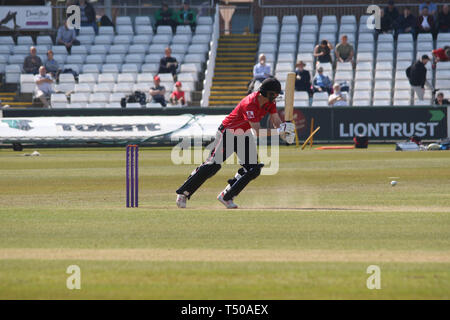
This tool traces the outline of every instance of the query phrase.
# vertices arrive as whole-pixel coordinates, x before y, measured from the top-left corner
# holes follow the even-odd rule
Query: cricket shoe
[[[179,209],[180,208],[186,208],[186,204],[187,198],[185,195],[179,194],[178,193],[176,203]]]
[[[218,195],[217,199],[223,204],[224,204],[227,209],[234,209],[238,208],[238,204],[237,206],[233,201],[234,200],[224,200],[224,192],[222,192]]]

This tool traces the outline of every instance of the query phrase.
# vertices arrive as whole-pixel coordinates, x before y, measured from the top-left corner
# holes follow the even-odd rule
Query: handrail
[[[210,91],[214,74],[216,55],[217,53],[218,41],[220,34],[219,10],[219,6],[220,5],[216,4],[216,11],[214,17],[213,32],[211,44],[208,58],[207,67],[205,73],[205,78],[203,82],[202,98],[200,102],[201,107],[208,107],[209,103]]]

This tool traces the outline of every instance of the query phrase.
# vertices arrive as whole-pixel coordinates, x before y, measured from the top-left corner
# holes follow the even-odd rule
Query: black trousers
[[[221,126],[217,132],[211,153],[207,160],[201,165],[194,170],[185,182],[176,192],[178,194],[183,194],[190,198],[195,192],[205,181],[213,176],[220,170],[222,165],[233,153],[237,154],[240,164],[244,170],[240,169],[239,173],[246,172],[252,172],[252,177],[247,183],[259,175],[261,166],[258,162],[256,141],[250,130],[246,132],[242,131],[238,132],[230,130],[226,130]],[[233,178],[227,181],[233,181]],[[232,194],[233,197],[238,194]]]

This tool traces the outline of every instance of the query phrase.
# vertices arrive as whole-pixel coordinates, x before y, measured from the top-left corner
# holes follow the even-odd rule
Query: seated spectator
[[[434,29],[434,21],[433,16],[429,15],[428,8],[424,7],[422,11],[420,16],[418,17],[417,24],[417,29],[418,33],[432,33]]]
[[[377,33],[392,33],[395,29],[398,22],[399,14],[397,8],[395,8],[394,3],[393,1],[389,1],[387,7],[380,11],[380,29],[377,29]]]
[[[47,55],[47,60],[44,64],[44,66],[49,74],[56,80],[58,79],[60,71],[61,71],[58,63],[55,59],[54,61],[53,52],[52,50],[48,50]]]
[[[383,12],[383,16],[382,21],[384,18],[385,27],[388,31],[389,32],[393,30],[394,29],[394,25],[398,19],[400,15],[397,9],[394,4],[394,0],[390,0],[389,2],[388,0],[388,6],[384,8]],[[383,21],[380,23],[383,24]]]
[[[341,92],[339,84],[334,84],[333,88],[334,92],[333,94],[329,96],[329,98],[328,102],[329,106],[348,106],[348,104],[346,94]]]
[[[150,92],[149,92],[152,97],[152,102],[156,103],[160,103],[165,108],[167,104],[165,100],[165,87],[160,85],[160,77],[156,75],[154,78],[154,85],[150,90]]]
[[[397,34],[404,33],[411,33],[415,38],[415,29],[417,21],[417,18],[413,15],[408,7],[403,8],[403,13],[399,18],[396,27]]]
[[[437,96],[434,102],[435,105],[450,105],[450,103],[448,99],[444,99],[444,95],[441,91]]]
[[[386,11],[382,10],[380,12],[380,29],[376,29],[376,31],[378,34],[383,33],[391,33],[392,31],[391,27],[393,26],[392,21],[391,21],[389,16],[385,17],[385,12]]]
[[[438,32],[441,32],[446,33],[450,32],[450,19],[449,6],[448,4],[444,4],[442,7],[442,8],[438,15]]]
[[[324,68],[320,67],[317,69],[318,73],[315,77],[313,81],[313,84],[314,92],[326,92],[330,94],[332,90],[332,83],[329,77],[323,73],[323,69]]]
[[[181,89],[182,85],[180,81],[177,81],[175,84],[176,90],[173,91],[171,95],[169,100],[172,105],[179,105],[184,106],[186,103],[185,96],[185,92]]]
[[[47,74],[46,70],[44,66],[39,67],[39,74],[35,76],[36,89],[35,96],[40,99],[41,102],[43,103],[44,107],[48,108],[49,107],[49,103],[47,98],[51,96],[52,93],[54,93],[52,86],[53,80],[50,74]]]
[[[189,2],[185,1],[182,8],[177,12],[178,24],[179,25],[189,25],[191,28],[192,32],[195,32],[196,22],[196,12],[190,8]]]
[[[437,7],[436,4],[435,4],[430,1],[425,1],[424,3],[420,4],[419,8],[419,12],[422,12],[425,7],[428,8],[428,11],[431,16],[436,16],[437,11]]]
[[[295,74],[296,72],[295,89],[297,91],[307,91],[310,96],[313,94],[312,87],[310,72],[303,68],[307,65],[301,60],[299,60],[296,65],[296,67]]]
[[[439,48],[432,51],[432,53],[434,60],[433,65],[433,69],[435,68],[437,63],[441,61],[444,62],[450,61],[450,46],[446,46],[443,48]]]
[[[321,41],[321,43],[314,48],[314,56],[317,57],[317,64],[322,63],[330,63],[332,62],[331,55],[331,50],[333,50],[333,45],[325,39]]]
[[[25,73],[30,74],[38,74],[40,66],[42,66],[42,62],[39,56],[36,55],[36,49],[33,45],[30,48],[30,55],[25,58],[24,60],[23,69]]]
[[[92,26],[94,29],[96,35],[98,35],[98,26],[96,22],[96,13],[94,8],[88,1],[84,0],[79,0],[78,4],[80,7],[81,22],[81,26]]]
[[[98,23],[99,26],[110,26],[114,28],[115,28],[115,25],[108,15],[106,14],[105,9],[100,9],[96,16]],[[118,12],[118,8],[113,8],[111,14],[114,21],[116,20]]]
[[[175,34],[177,24],[175,15],[172,9],[170,9],[166,3],[162,3],[162,7],[155,12],[155,22],[156,20],[155,26],[156,28],[161,25],[167,25],[171,27],[174,34]]]
[[[338,44],[335,49],[335,53],[337,61],[342,62],[342,63],[349,62],[353,63],[354,51],[353,46],[349,43],[348,42],[348,37],[347,35],[343,35],[341,39],[341,43]]]
[[[266,57],[263,53],[259,55],[259,63],[254,66],[253,71],[253,79],[256,81],[262,82],[267,78],[271,76],[271,65],[266,63]]]
[[[65,46],[68,53],[70,54],[72,45],[80,45],[80,43],[76,38],[76,34],[75,29],[69,29],[67,25],[67,20],[66,20],[63,26],[60,26],[57,33],[56,40],[56,44],[59,45],[63,45]]]
[[[175,78],[177,72],[178,64],[176,58],[172,57],[171,54],[171,50],[168,46],[165,50],[165,57],[161,58],[158,73],[171,73],[174,77]]]
[[[266,78],[271,77],[271,65],[266,63],[266,56],[262,53],[261,53],[258,58],[259,62],[253,67],[253,78],[248,84],[248,94],[252,93],[254,91],[256,83],[262,83]]]

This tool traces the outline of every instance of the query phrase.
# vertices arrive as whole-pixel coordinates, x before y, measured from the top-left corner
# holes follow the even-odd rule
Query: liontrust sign
[[[409,137],[415,135],[421,137],[429,136],[430,137],[435,137],[435,130],[438,125],[438,122],[419,122],[415,123],[409,122],[403,122],[401,123],[397,122],[365,123],[360,122],[356,123],[351,123],[347,124],[341,123],[339,125],[339,137],[353,137],[358,135],[362,135],[370,137],[383,138],[400,138]]]
[[[433,139],[444,137],[447,135],[447,125],[446,108],[438,108],[434,109],[415,107],[406,108],[400,107],[392,107],[388,108],[372,108],[367,110],[359,108],[356,110],[349,109],[333,110],[334,135],[339,139],[347,139],[359,135],[367,136],[373,139],[405,139],[414,135],[424,138]]]

